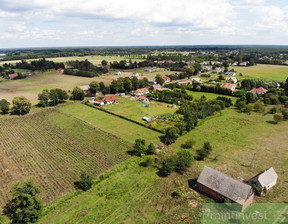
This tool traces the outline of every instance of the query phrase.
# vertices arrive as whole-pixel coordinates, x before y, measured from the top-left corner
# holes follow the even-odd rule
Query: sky
[[[288,45],[288,0],[159,0],[28,0],[0,0],[0,48],[54,47],[77,46],[139,46],[162,45],[245,45]]]

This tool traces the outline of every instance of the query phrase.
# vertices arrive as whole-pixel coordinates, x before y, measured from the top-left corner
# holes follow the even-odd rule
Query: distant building
[[[142,89],[138,89],[133,92],[134,94],[134,95],[138,96],[148,94],[149,92],[150,91],[146,88],[140,88]]]
[[[223,83],[221,86],[221,88],[223,88],[231,90],[231,91],[235,91],[236,87],[236,85],[232,83]]]
[[[12,73],[14,74],[8,74],[8,78],[11,80],[18,78],[20,76],[16,73]]]
[[[167,76],[165,77],[163,77],[164,84],[165,83],[171,82],[171,78]]]
[[[254,192],[251,186],[234,179],[224,174],[209,167],[205,166],[200,175],[197,181],[197,189],[202,192],[212,197],[216,200],[220,202],[224,202],[228,199],[233,202],[239,204],[243,211],[251,203],[253,202],[254,196]]]
[[[148,67],[143,70],[146,72],[154,72],[156,70],[152,69],[154,68]]]
[[[114,74],[115,75],[121,76],[122,75],[121,71],[115,71]]]
[[[199,78],[192,78],[191,81],[193,82],[194,81],[200,83],[201,81],[201,79]]]
[[[178,85],[185,85],[192,84],[192,81],[190,80],[186,80],[182,81],[180,81],[179,80]]]
[[[31,72],[23,72],[20,74],[24,77],[28,77],[27,76],[31,75]]]
[[[137,100],[143,102],[144,103],[148,103],[149,101],[149,100],[146,96],[142,95],[138,97]]]
[[[79,88],[83,90],[86,96],[91,96],[92,95],[89,90],[90,86],[89,88],[89,85],[85,85],[83,86],[79,86]]]
[[[137,77],[138,78],[139,77],[139,73],[134,73],[133,72],[132,77]]]
[[[64,69],[63,68],[59,68],[58,67],[57,72],[62,73],[64,72]]]
[[[263,171],[250,179],[248,182],[250,185],[254,185],[254,184],[260,188],[261,190],[260,194],[261,193],[262,193],[264,189],[268,190],[274,186],[277,182],[278,176],[273,167],[272,167],[268,169]]]
[[[149,78],[148,81],[150,84],[157,84],[156,79],[154,78]]]
[[[249,91],[252,92],[253,92],[257,94],[265,94],[268,90],[262,87],[258,87],[260,88],[254,88],[251,90]]]
[[[213,73],[217,73],[222,72],[222,69],[219,67],[215,68],[212,72]]]
[[[236,77],[232,76],[228,76],[225,80],[225,82],[232,83],[230,82],[237,83],[237,81],[238,81]]]
[[[162,88],[160,84],[155,84],[151,86],[151,90],[155,91],[161,89]]]
[[[226,72],[225,75],[230,76],[236,76],[236,72]]]

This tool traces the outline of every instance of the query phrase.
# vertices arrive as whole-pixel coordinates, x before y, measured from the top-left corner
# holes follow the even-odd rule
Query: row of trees
[[[10,104],[6,99],[2,99],[0,102],[0,109],[3,115],[4,114],[8,114],[9,112],[10,111],[12,115],[24,115],[30,112],[30,110],[32,106],[31,102],[25,97],[23,96],[17,96],[19,97],[14,97],[14,99],[12,101],[12,108],[10,108]]]
[[[59,63],[52,61],[47,60],[44,58],[42,58],[42,59],[29,62],[23,60],[20,62],[16,63],[15,68],[22,69],[26,69],[34,71],[38,70],[41,71],[45,71],[51,69],[55,69],[62,68],[64,69],[65,67],[63,63]],[[14,67],[12,66],[11,68],[13,69]]]

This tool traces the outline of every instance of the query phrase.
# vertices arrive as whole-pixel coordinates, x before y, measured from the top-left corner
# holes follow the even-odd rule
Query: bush
[[[183,145],[182,143],[181,147],[186,149],[190,149],[195,145],[195,141],[193,140],[187,140]]]
[[[1,101],[0,99],[0,109],[3,114],[7,114],[9,112],[9,108],[10,104],[6,99],[2,99]]]
[[[178,187],[171,195],[171,197],[177,199],[184,195],[185,191],[184,187]]]
[[[155,160],[154,156],[149,155],[151,156],[146,156],[143,161],[142,163],[141,161],[141,165],[146,167],[151,166],[153,166],[155,164]]]
[[[137,156],[141,156],[142,154],[146,153],[146,144],[144,139],[136,139],[135,142],[134,147],[134,151]]]
[[[89,190],[92,186],[93,183],[92,178],[91,176],[84,172],[80,176],[80,181],[78,181],[74,182],[74,185],[75,189],[80,189],[84,191],[85,191]]]
[[[177,158],[175,162],[175,168],[180,171],[184,171],[191,166],[191,165],[194,160],[194,158],[191,152],[185,149],[183,150],[179,150],[181,151],[177,152]]]
[[[78,87],[75,87],[72,92],[72,94],[71,99],[74,100],[80,100],[82,101],[84,99],[85,95],[84,91]]]
[[[17,96],[19,97],[15,97],[12,102],[13,104],[12,110],[12,114],[19,115],[24,115],[30,112],[31,106],[31,102],[24,96]]]
[[[274,114],[273,118],[276,123],[276,124],[283,120],[283,115],[278,113],[276,114]]]
[[[171,157],[167,158],[166,158],[162,164],[161,168],[160,169],[160,173],[166,176],[167,176],[175,170],[175,159],[174,159]]]
[[[155,145],[152,143],[151,142],[148,146],[147,150],[146,151],[146,155],[151,155],[156,153]]]
[[[210,155],[211,151],[212,151],[212,147],[209,142],[205,142],[202,149],[198,150],[198,160],[205,160],[203,159]]]
[[[275,114],[280,110],[276,107],[274,107],[270,109],[270,112],[271,114]]]

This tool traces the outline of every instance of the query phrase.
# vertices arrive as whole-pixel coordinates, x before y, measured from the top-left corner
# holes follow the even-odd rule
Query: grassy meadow
[[[237,79],[241,80],[244,79],[251,78],[268,80],[285,81],[288,76],[288,66],[280,65],[257,64],[256,66],[250,66],[246,67],[238,66],[232,66],[228,68],[237,71]],[[244,76],[239,76],[240,73],[244,74],[242,75]]]

